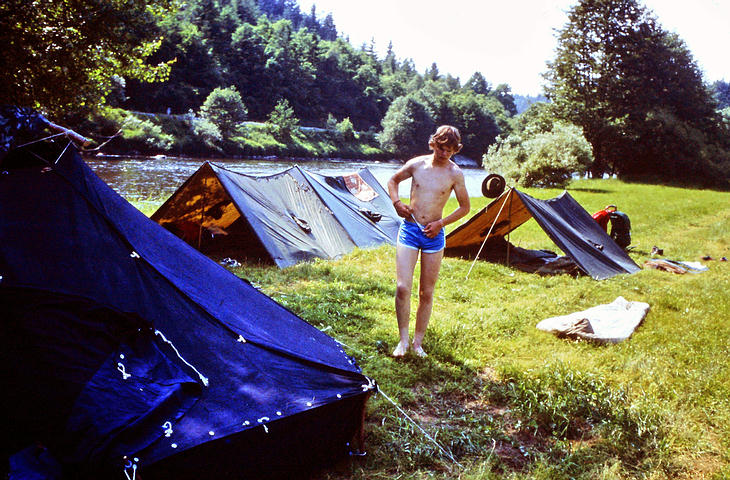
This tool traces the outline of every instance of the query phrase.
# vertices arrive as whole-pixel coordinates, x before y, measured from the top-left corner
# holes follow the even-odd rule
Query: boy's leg
[[[435,253],[421,253],[421,269],[419,285],[419,303],[416,318],[416,324],[413,345],[414,350],[421,356],[426,356],[422,348],[422,344],[430,318],[432,310],[434,290],[440,269],[443,255],[443,250]]]
[[[413,274],[418,257],[419,251],[411,248],[406,247],[399,243],[396,247],[396,277],[397,282],[395,302],[396,314],[399,332],[399,343],[392,355],[397,356],[403,356],[407,351],[409,344],[409,328],[410,306],[411,295],[413,279]]]

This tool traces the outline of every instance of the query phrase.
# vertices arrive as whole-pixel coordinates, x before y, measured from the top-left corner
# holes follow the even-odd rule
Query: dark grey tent
[[[0,378],[3,394],[1,449],[5,463],[12,466],[9,478],[126,478],[132,478],[138,469],[141,478],[256,478],[291,475],[347,454],[362,425],[365,403],[375,387],[339,343],[144,216],[96,176],[67,141],[58,144],[36,143],[0,153],[0,330]],[[42,116],[30,121],[0,121],[3,145],[10,146],[13,128],[43,125]]]
[[[598,280],[608,278],[621,273],[634,273],[640,270],[623,249],[616,244],[587,212],[566,192],[555,198],[547,200],[539,200],[515,189],[509,189],[463,224],[448,234],[446,238],[446,255],[474,258],[487,238],[484,249],[501,259],[511,255],[510,264],[527,264],[531,262],[541,263],[547,258],[555,257],[555,255],[540,251],[530,251],[513,247],[504,240],[504,236],[533,218],[560,249],[585,273]]]
[[[399,220],[386,192],[366,168],[350,175],[336,176],[324,176],[308,172],[296,166],[271,176],[252,176],[232,171],[206,161],[153,215],[152,219],[169,229],[206,254],[267,261],[272,262],[282,268],[313,258],[336,258],[349,252],[355,247],[370,247],[385,243],[394,244],[397,235]]]

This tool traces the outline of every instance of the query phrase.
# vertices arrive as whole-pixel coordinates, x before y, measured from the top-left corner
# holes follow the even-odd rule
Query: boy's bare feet
[[[415,346],[414,344],[413,349],[414,353],[419,357],[423,358],[427,357],[427,353],[423,350],[422,346]]]
[[[395,349],[392,354],[395,357],[402,357],[406,354],[408,349],[408,345],[407,344],[399,343]]]

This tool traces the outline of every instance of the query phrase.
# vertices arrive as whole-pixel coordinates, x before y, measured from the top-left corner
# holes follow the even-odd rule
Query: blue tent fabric
[[[343,176],[327,176],[302,170],[302,172],[324,203],[330,209],[356,245],[362,248],[371,247],[383,244],[394,244],[397,238],[398,231],[401,221],[394,208],[387,193],[377,180],[366,167],[350,176],[360,179],[371,189],[374,198],[365,200],[352,193],[348,188]]]
[[[206,161],[153,215],[152,219],[185,237],[183,230],[186,225],[191,232],[186,241],[206,254],[271,262],[282,268],[315,258],[334,259],[346,254],[356,247],[371,247],[386,243],[395,244],[400,220],[382,186],[366,168],[347,176],[325,176],[309,172],[296,166],[270,176],[254,176],[233,171]],[[371,193],[369,197],[358,198],[347,186],[347,180],[355,178]],[[198,228],[202,232],[211,229],[224,229],[228,235],[220,235],[212,241],[207,234],[197,235]]]
[[[551,200],[539,200],[517,190],[519,197],[537,222],[552,240],[577,263],[579,267],[595,279],[606,279],[620,273],[634,273],[640,270],[620,246],[616,244],[590,215],[567,191]]]
[[[96,177],[72,147],[37,145],[10,152],[0,164],[0,299],[5,310],[0,347],[3,388],[8,394],[3,425],[8,425],[2,447],[6,457],[34,443],[43,443],[62,466],[80,477],[121,470],[130,457],[147,478],[166,478],[173,463],[179,470],[176,479],[192,477],[201,465],[229,465],[232,476],[243,463],[249,472],[273,472],[346,452],[346,443],[361,426],[364,403],[375,386],[337,342],[148,219]],[[240,444],[250,447],[224,459],[216,453]],[[274,440],[288,443],[289,454],[280,452]],[[317,442],[297,435],[296,430],[319,436]],[[264,463],[275,454],[282,457],[277,466]],[[206,448],[212,442],[222,442],[219,449]]]

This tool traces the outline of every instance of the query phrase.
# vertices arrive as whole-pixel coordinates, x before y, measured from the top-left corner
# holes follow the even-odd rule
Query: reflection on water
[[[129,201],[142,202],[149,200],[157,202],[170,196],[189,177],[202,165],[205,159],[175,158],[90,157],[84,159],[98,176]],[[216,159],[211,162],[230,170],[251,175],[271,175],[282,171],[296,164],[306,170],[325,175],[340,175],[354,172],[366,166],[385,189],[388,180],[402,164],[398,162],[385,162],[335,159],[294,161],[285,159]],[[468,194],[473,197],[481,196],[481,183],[487,174],[484,170],[477,168],[463,168]],[[410,181],[400,184],[400,195],[404,197],[408,196]]]

